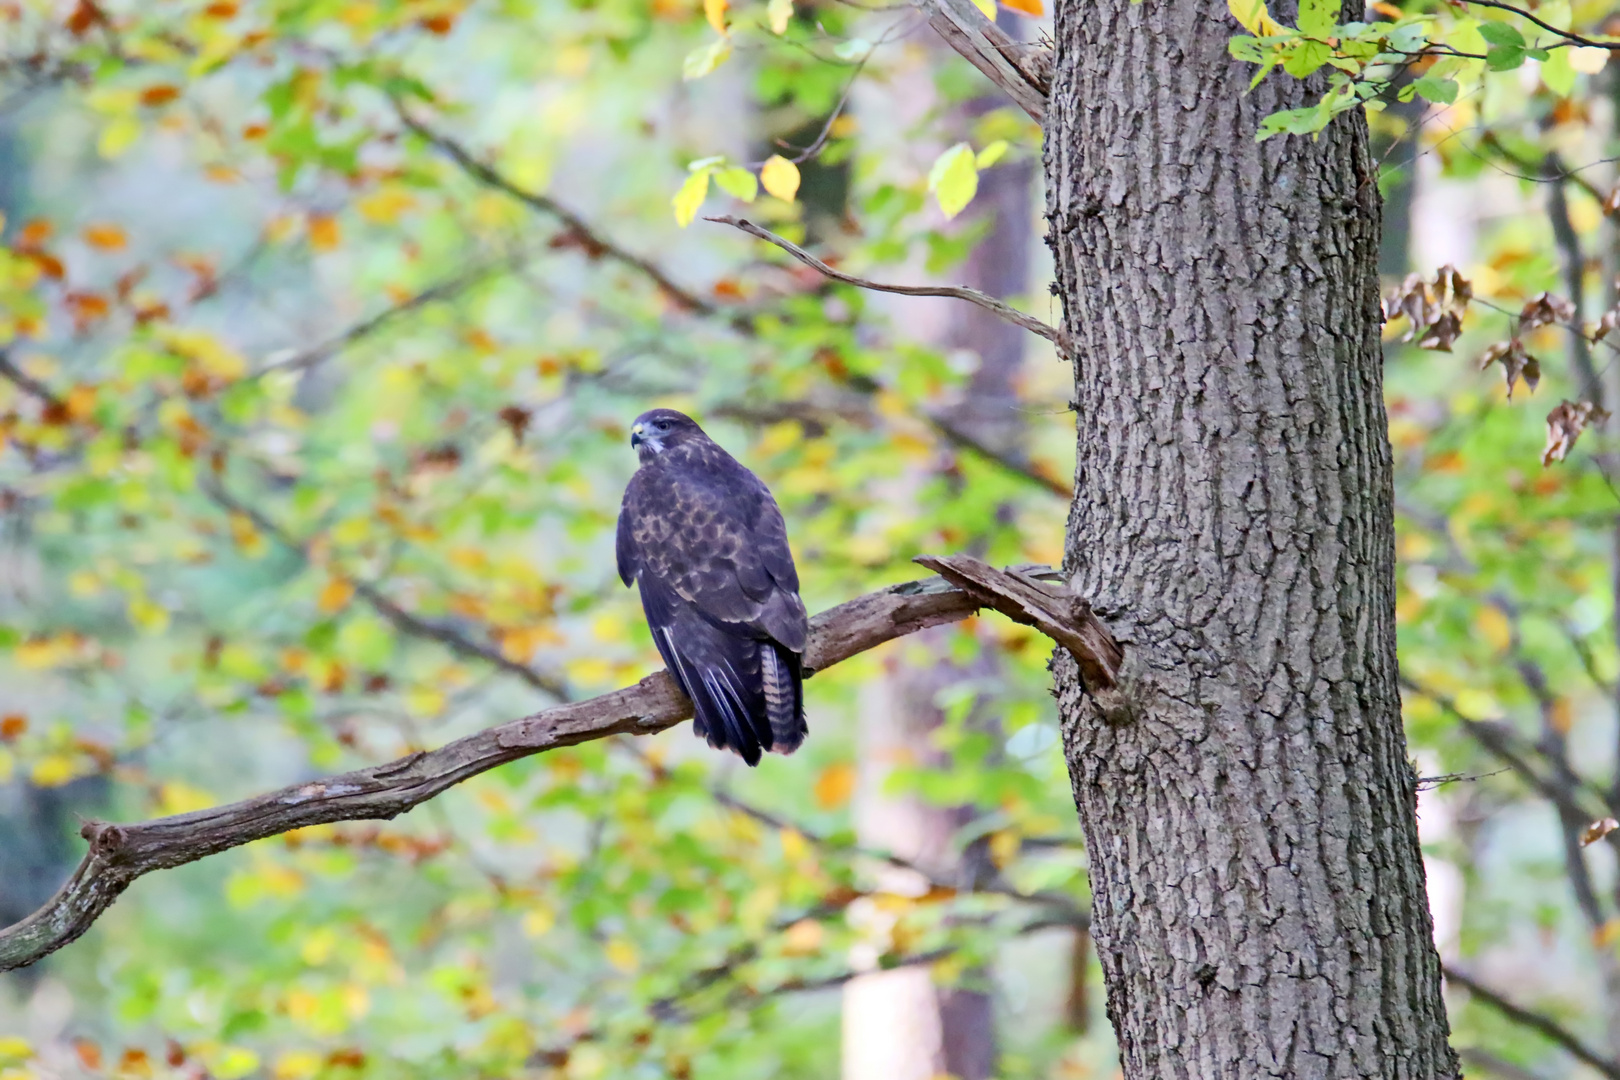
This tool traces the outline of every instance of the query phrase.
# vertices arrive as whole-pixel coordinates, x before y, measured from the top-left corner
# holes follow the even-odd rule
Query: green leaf
[[[1455,101],[1458,93],[1458,85],[1454,80],[1434,77],[1430,75],[1419,78],[1410,87],[1428,101],[1441,104],[1449,104]]]
[[[977,154],[975,161],[976,167],[980,170],[988,168],[1001,159],[1009,148],[1009,143],[1005,139],[992,142]]]
[[[953,218],[965,208],[975,195],[978,183],[978,171],[973,150],[967,142],[961,142],[945,151],[935,162],[928,177],[928,187],[935,195],[937,202],[947,218]]]
[[[1336,28],[1341,6],[1340,0],[1300,0],[1297,26],[1301,33],[1316,38],[1332,37]]]
[[[1493,71],[1504,71],[1516,69],[1521,66],[1525,58],[1525,50],[1520,47],[1509,45],[1493,46],[1486,54],[1486,67]]]
[[[732,167],[714,172],[714,181],[724,191],[745,202],[753,203],[758,193],[758,180],[752,172],[740,167]]]
[[[683,65],[683,79],[690,81],[704,77],[713,71],[730,56],[732,49],[731,38],[721,37],[707,45],[695,49],[686,56]]]
[[[700,170],[691,174],[671,200],[677,222],[683,229],[690,224],[707,196],[710,178],[714,170],[710,167]]]
[[[1306,40],[1302,42],[1284,62],[1284,70],[1297,78],[1305,78],[1323,66],[1331,55],[1331,48],[1322,42]]]
[[[1517,30],[1503,22],[1497,21],[1485,21],[1479,27],[1479,32],[1486,42],[1498,46],[1514,46],[1522,49],[1525,45],[1525,39]]]

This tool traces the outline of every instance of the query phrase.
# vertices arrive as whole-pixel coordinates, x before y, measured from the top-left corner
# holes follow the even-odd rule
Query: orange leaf
[[[106,17],[92,0],[80,0],[66,22],[67,28],[76,36],[82,36],[93,24],[106,22]]]
[[[728,0],[704,0],[704,11],[706,20],[717,33],[723,36],[727,36],[725,14],[730,6]]]
[[[335,613],[346,604],[355,591],[353,584],[345,579],[333,578],[322,588],[317,601],[319,610],[325,613]]]
[[[212,18],[227,19],[234,17],[238,10],[238,4],[233,0],[217,0],[217,2],[211,3],[205,7],[204,14]]]
[[[1041,0],[1001,0],[1002,5],[1012,10],[1034,17],[1044,16],[1044,6]]]
[[[180,96],[180,91],[178,87],[168,84],[158,84],[146,88],[141,92],[139,100],[143,106],[154,107],[169,103]]]
[[[28,721],[26,717],[20,714],[6,714],[0,721],[0,740],[11,741],[23,734],[28,729]]]
[[[341,230],[336,220],[328,215],[311,215],[309,219],[309,239],[311,247],[317,252],[327,252],[335,249],[341,244]]]
[[[65,275],[65,267],[59,259],[50,253],[38,250],[25,250],[24,254],[38,266],[44,275],[54,280],[62,280]]]
[[[53,235],[54,229],[50,221],[43,219],[36,219],[25,224],[15,240],[15,246],[22,248],[37,248]]]
[[[434,14],[421,17],[418,21],[423,28],[436,35],[443,36],[448,35],[454,26],[454,17],[448,14]]]
[[[835,763],[822,771],[814,784],[814,794],[818,805],[827,810],[837,809],[849,801],[854,791],[856,780],[856,770],[851,763]]]
[[[99,1070],[102,1063],[102,1053],[97,1043],[83,1037],[73,1040],[73,1048],[80,1061],[88,1070]]]
[[[127,245],[126,233],[118,226],[111,224],[93,224],[85,227],[82,232],[83,238],[92,246],[105,251],[123,250]]]

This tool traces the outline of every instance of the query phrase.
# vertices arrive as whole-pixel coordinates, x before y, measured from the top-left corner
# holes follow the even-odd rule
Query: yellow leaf
[[[32,1057],[34,1052],[30,1043],[25,1039],[14,1036],[0,1037],[0,1063],[13,1064],[28,1060]]]
[[[798,167],[792,162],[778,155],[774,155],[763,164],[760,175],[761,183],[770,195],[787,202],[793,201],[799,188],[801,179]]]
[[[250,558],[259,558],[267,549],[267,543],[249,517],[241,513],[232,513],[230,517],[230,529],[233,539],[243,554]]]
[[[810,847],[805,837],[795,829],[786,829],[779,835],[784,855],[787,859],[793,862],[799,862],[805,859],[810,853]]]
[[[209,1063],[211,1072],[221,1080],[238,1080],[256,1071],[260,1064],[258,1055],[249,1049],[238,1047],[224,1047]]]
[[[1511,643],[1512,633],[1511,625],[1506,615],[1498,608],[1492,605],[1485,605],[1480,608],[1476,616],[1476,626],[1484,640],[1497,652],[1505,651]]]
[[[1502,714],[1501,707],[1494,697],[1485,691],[1472,688],[1467,688],[1458,692],[1453,703],[1458,713],[1469,719],[1476,720],[1498,719]]]
[[[707,194],[711,170],[702,169],[691,174],[673,198],[672,202],[677,223],[683,228],[689,225],[695,217]]]
[[[305,1080],[316,1075],[322,1067],[322,1059],[319,1054],[306,1050],[285,1052],[279,1056],[273,1069],[273,1077],[277,1080]]]
[[[1016,858],[1021,847],[1021,839],[1017,833],[1010,830],[1001,830],[992,834],[989,840],[989,853],[995,866],[1004,869]]]
[[[1284,28],[1271,17],[1263,0],[1228,0],[1229,11],[1246,30],[1258,37],[1274,36],[1284,32]]]
[[[794,12],[793,0],[769,0],[767,12],[770,28],[773,33],[780,36],[786,32]]]
[[[111,159],[119,157],[133,145],[141,135],[142,129],[140,121],[131,116],[119,116],[110,120],[103,129],[98,140],[98,152],[105,158]]]
[[[308,222],[308,235],[311,248],[318,253],[330,252],[341,244],[341,231],[336,219],[328,215],[312,214]]]
[[[848,802],[854,791],[856,779],[856,770],[852,764],[842,762],[833,764],[822,771],[815,782],[814,793],[816,801],[822,809],[829,810],[837,809]]]
[[[730,6],[728,0],[704,0],[703,4],[705,17],[710,26],[719,34],[724,36],[728,33],[726,25],[725,14]]]
[[[74,760],[66,755],[49,754],[35,762],[30,772],[32,782],[39,787],[54,787],[61,786],[76,778],[77,774]]]
[[[97,390],[95,386],[80,383],[69,390],[65,403],[69,418],[75,421],[81,421],[89,418],[94,411],[97,401]]]
[[[934,163],[928,177],[928,188],[935,194],[937,202],[947,219],[953,218],[970,203],[976,193],[978,184],[978,169],[974,152],[968,143],[961,142],[946,150]]]
[[[988,19],[993,21],[996,17],[996,10],[994,0],[972,0],[975,7]]]
[[[628,973],[635,971],[639,965],[639,956],[633,944],[622,937],[616,937],[607,944],[605,952],[607,960],[621,972]]]
[[[803,956],[813,954],[820,948],[825,936],[823,925],[812,919],[807,918],[794,923],[784,933],[784,953],[795,956]]]
[[[179,782],[170,781],[162,784],[159,789],[159,811],[165,816],[186,813],[210,808],[217,804],[217,800],[208,792],[196,787]]]
[[[359,200],[355,205],[360,213],[369,220],[382,224],[390,224],[398,220],[403,213],[415,205],[415,199],[409,192],[401,188],[390,186],[381,189]]]
[[[161,633],[169,627],[169,613],[163,606],[143,596],[131,597],[127,605],[127,612],[131,622],[138,629],[152,633]]]
[[[521,921],[521,927],[526,936],[533,938],[539,938],[548,933],[555,925],[555,916],[549,908],[535,908],[525,913]]]
[[[320,611],[329,614],[340,610],[352,596],[355,590],[352,582],[341,578],[332,578],[322,589],[318,598],[317,604]]]

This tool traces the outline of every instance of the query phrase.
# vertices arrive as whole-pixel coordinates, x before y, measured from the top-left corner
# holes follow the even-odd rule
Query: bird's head
[[[643,464],[650,462],[657,455],[683,443],[704,438],[704,432],[691,418],[675,410],[661,408],[648,411],[637,417],[631,428],[631,444]]]

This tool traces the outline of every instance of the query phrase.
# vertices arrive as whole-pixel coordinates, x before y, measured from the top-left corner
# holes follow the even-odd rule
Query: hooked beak
[[[631,436],[630,443],[633,448],[639,448],[644,441],[642,435],[644,430],[642,425],[638,424],[631,429]]]

